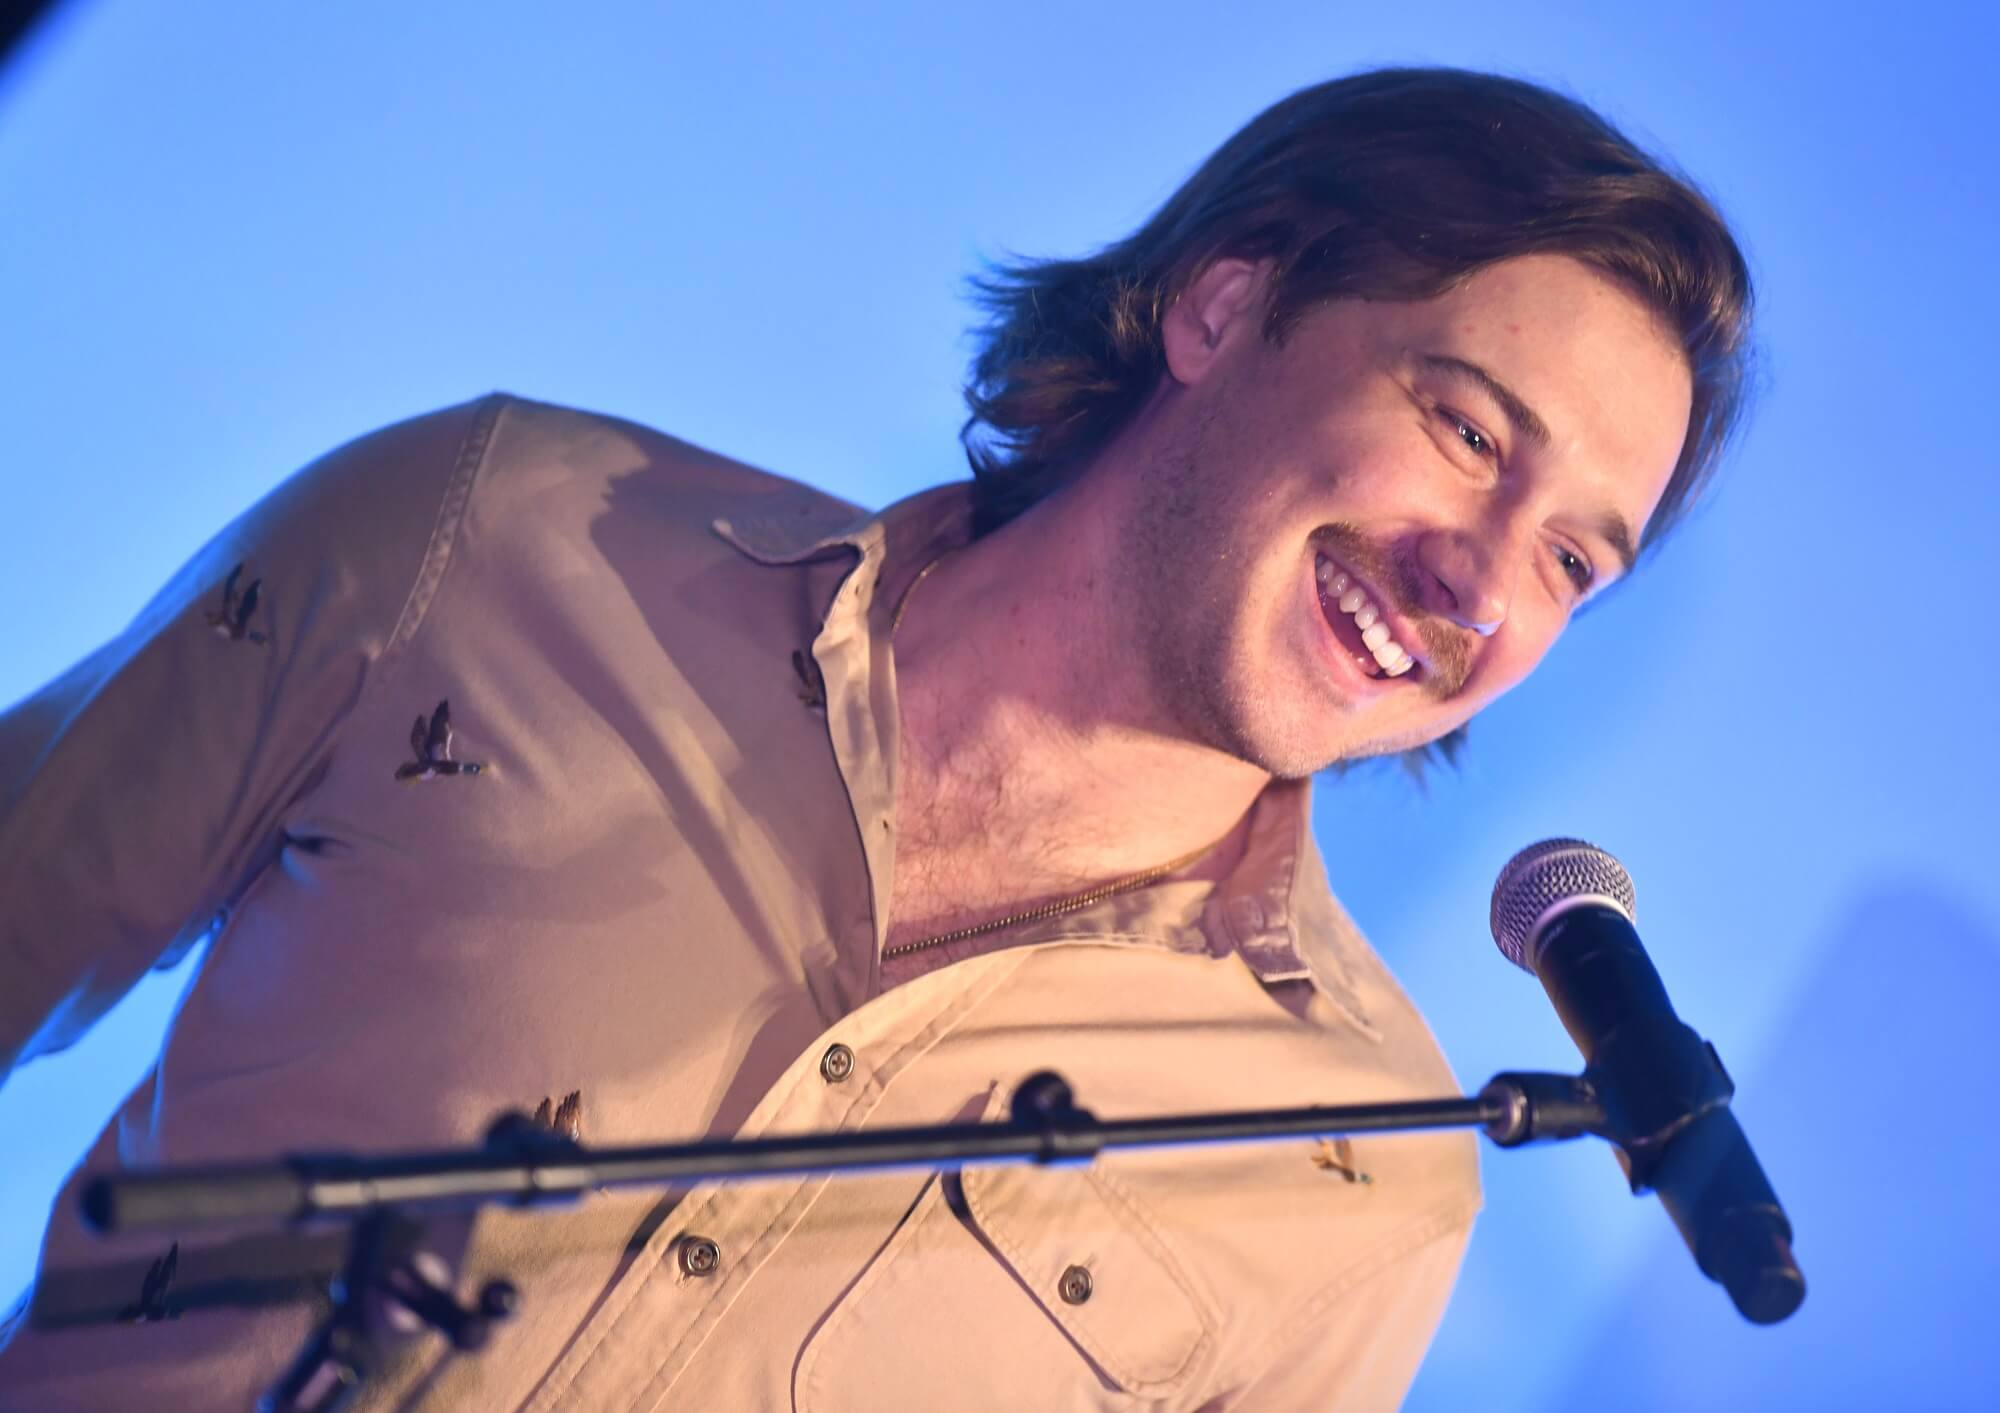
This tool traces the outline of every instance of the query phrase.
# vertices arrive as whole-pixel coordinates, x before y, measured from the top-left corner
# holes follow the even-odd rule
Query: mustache
[[[1419,685],[1434,698],[1441,700],[1457,695],[1471,675],[1471,648],[1469,632],[1423,609],[1424,585],[1422,569],[1411,560],[1376,545],[1358,527],[1342,522],[1322,526],[1310,538],[1368,580],[1378,592],[1393,599],[1394,608],[1422,641],[1427,668]]]

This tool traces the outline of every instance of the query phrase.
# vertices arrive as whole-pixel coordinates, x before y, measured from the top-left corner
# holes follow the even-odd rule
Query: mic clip
[[[1594,1132],[1612,1143],[1635,1196],[1654,1188],[1656,1175],[1674,1141],[1710,1115],[1729,1106],[1736,1088],[1713,1045],[1681,1022],[1672,1021],[1662,1024],[1626,1027],[1598,1045],[1583,1076],[1604,1105],[1604,1126]]]
[[[1477,1097],[1489,1115],[1482,1130],[1498,1147],[1511,1148],[1534,1142],[1568,1140],[1587,1134],[1603,1136],[1606,1117],[1590,1077],[1537,1072],[1505,1072],[1494,1075]]]
[[[1672,1141],[1708,1114],[1727,1107],[1736,1091],[1713,1046],[1683,1025],[1663,1035],[1658,1028],[1627,1033],[1602,1046],[1581,1076],[1536,1072],[1504,1072],[1493,1077],[1478,1096],[1489,1112],[1483,1131],[1498,1147],[1511,1148],[1533,1142],[1566,1140],[1588,1134],[1611,1142],[1635,1195],[1648,1191]]]

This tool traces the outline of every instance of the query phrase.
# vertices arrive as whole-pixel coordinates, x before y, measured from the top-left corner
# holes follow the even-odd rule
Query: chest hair
[[[948,791],[920,770],[907,773],[899,788],[897,845],[890,901],[888,943],[891,947],[1006,916],[1057,895],[1089,887],[1089,880],[1073,879],[1051,864],[1054,830],[1032,821],[1023,822],[1019,811],[1011,809],[1004,770],[954,771]]]

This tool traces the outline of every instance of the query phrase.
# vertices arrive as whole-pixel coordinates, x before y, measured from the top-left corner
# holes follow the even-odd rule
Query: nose
[[[1425,589],[1432,612],[1480,635],[1490,637],[1503,625],[1510,611],[1522,556],[1514,542],[1520,537],[1512,526],[1491,525],[1479,530],[1437,530],[1419,540],[1418,559],[1424,571]]]

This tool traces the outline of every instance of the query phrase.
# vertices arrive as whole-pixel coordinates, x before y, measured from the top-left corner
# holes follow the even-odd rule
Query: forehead
[[[1552,435],[1546,459],[1622,511],[1637,528],[1651,515],[1678,460],[1690,413],[1692,381],[1684,352],[1672,333],[1640,298],[1608,275],[1569,257],[1540,255],[1515,258],[1483,269],[1434,300],[1368,306],[1379,318],[1378,351],[1410,368],[1425,354],[1474,362],[1537,413]]]
[[[1545,344],[1616,341],[1657,345],[1656,352],[1683,362],[1676,338],[1638,295],[1608,273],[1566,255],[1531,255],[1505,260],[1478,270],[1436,298],[1401,305],[1415,324],[1434,324],[1451,318],[1472,324],[1469,334],[1505,335],[1514,341]]]

